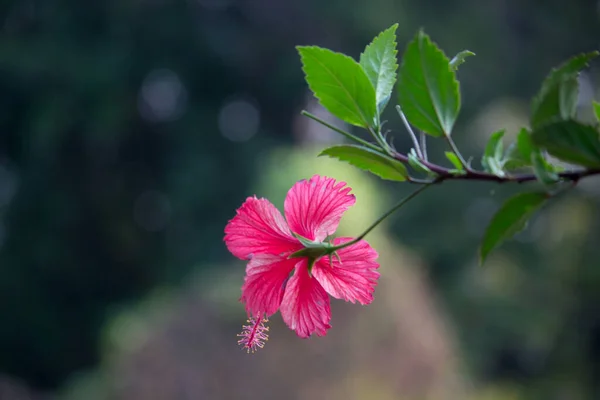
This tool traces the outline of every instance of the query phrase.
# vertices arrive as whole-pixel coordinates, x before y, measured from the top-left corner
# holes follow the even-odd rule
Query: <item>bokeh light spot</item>
[[[260,123],[260,117],[258,108],[252,102],[245,100],[238,99],[227,103],[221,109],[218,118],[219,129],[222,135],[229,140],[235,142],[245,142],[252,138],[258,131]]]
[[[143,81],[139,96],[139,100],[138,105],[140,114],[144,119],[154,122],[172,121],[181,117],[187,106],[187,93],[178,75],[174,72],[167,69],[158,69],[150,72]]]

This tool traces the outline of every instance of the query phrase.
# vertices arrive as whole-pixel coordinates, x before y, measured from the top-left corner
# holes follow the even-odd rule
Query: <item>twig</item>
[[[523,183],[537,180],[536,174],[521,174],[507,175],[502,177],[489,173],[470,169],[466,170],[464,174],[458,174],[452,173],[450,169],[434,164],[424,160],[420,160],[422,164],[429,168],[433,172],[437,174],[437,181],[454,180],[482,181],[502,183],[510,182]],[[557,174],[560,179],[576,182],[587,176],[600,175],[600,168],[589,169],[561,172]],[[392,157],[404,163],[408,163],[408,156],[396,152]],[[415,183],[422,183],[420,182],[412,182]]]

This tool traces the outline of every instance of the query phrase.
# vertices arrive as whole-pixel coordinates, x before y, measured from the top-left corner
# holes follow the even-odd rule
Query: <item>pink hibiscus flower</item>
[[[265,318],[280,310],[284,322],[301,337],[305,338],[314,333],[322,337],[330,327],[331,312],[329,296],[351,302],[365,305],[371,303],[379,275],[376,251],[364,240],[333,251],[333,247],[349,242],[354,238],[339,238],[327,241],[336,230],[344,212],[356,202],[347,183],[316,175],[310,179],[297,182],[288,192],[284,205],[285,219],[272,203],[265,199],[250,196],[237,211],[236,215],[226,226],[224,240],[230,252],[235,256],[248,262],[240,301],[245,303],[250,325],[245,325],[240,343],[249,350],[261,347],[266,337]]]

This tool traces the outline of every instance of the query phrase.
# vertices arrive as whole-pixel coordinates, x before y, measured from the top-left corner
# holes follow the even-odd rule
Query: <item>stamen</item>
[[[250,317],[247,321],[248,325],[243,325],[241,334],[236,335],[242,338],[237,343],[246,349],[248,353],[252,352],[253,353],[259,349],[263,348],[265,343],[268,339],[268,335],[269,327],[263,325],[268,322],[268,318],[263,318],[260,315],[256,317]]]

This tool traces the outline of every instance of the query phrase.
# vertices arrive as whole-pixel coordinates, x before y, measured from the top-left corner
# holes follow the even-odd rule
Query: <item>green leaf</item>
[[[599,122],[600,120],[600,103],[594,101],[592,102],[593,106],[593,110],[596,117]]]
[[[556,173],[560,168],[549,163],[538,147],[533,143],[531,134],[526,128],[522,128],[518,134],[516,143],[512,144],[507,153],[504,163],[504,169],[508,170],[526,167],[532,167],[537,179],[541,182],[547,185],[552,184],[557,182],[559,178]]]
[[[560,87],[559,96],[559,105],[560,115],[562,119],[567,119],[574,118],[576,115],[579,92],[579,83],[577,77],[571,79],[567,79],[563,81]]]
[[[368,171],[378,176],[383,179],[397,181],[405,181],[408,177],[408,172],[404,164],[388,156],[383,155],[365,147],[350,145],[342,145],[328,148],[322,151],[318,156],[327,156],[348,162],[350,164],[363,170]]]
[[[555,183],[558,179],[556,172],[562,170],[562,167],[554,165],[548,162],[546,158],[539,148],[532,142],[531,134],[526,128],[522,128],[518,134],[516,142],[512,143],[507,150],[503,162],[503,170],[508,171],[528,167],[532,167],[539,181],[548,184]]]
[[[481,162],[485,170],[499,176],[504,176],[503,167],[503,154],[504,152],[502,139],[505,133],[505,130],[500,130],[491,135],[486,146]]]
[[[461,171],[464,170],[464,167],[456,154],[452,152],[446,151],[445,153],[446,157],[453,165],[456,169]]]
[[[315,46],[298,46],[297,48],[300,54],[307,83],[314,94],[325,108],[332,114],[350,124],[366,128],[374,124],[377,112],[375,90],[365,72],[357,62],[348,56]]]
[[[532,141],[530,132],[526,128],[522,128],[517,136],[517,148],[523,160],[527,160],[527,162],[530,162],[532,153],[536,148]]]
[[[566,121],[559,121],[539,127],[532,132],[532,140],[538,146],[547,150],[549,154],[563,161],[587,167],[596,168],[600,167],[600,140],[598,131],[593,127],[571,120]]]
[[[516,141],[509,146],[506,152],[503,164],[504,169],[508,171],[518,169],[525,167],[531,166],[531,153],[535,148],[531,140],[530,133],[526,128],[522,128],[517,135]]]
[[[525,228],[527,223],[530,218],[544,203],[549,196],[543,192],[534,192],[530,193],[521,193],[507,200],[496,213],[493,217],[485,232],[480,248],[480,264],[483,264],[485,260],[492,250],[499,246],[502,242],[510,238]]]
[[[450,66],[453,70],[457,70],[458,66],[459,66],[464,63],[467,57],[471,56],[475,56],[475,53],[468,50],[464,50],[460,52],[450,61]]]
[[[503,156],[503,144],[502,139],[505,133],[504,128],[492,134],[489,139],[484,152],[485,156],[501,160]]]
[[[454,72],[447,57],[430,39],[426,34],[420,31],[414,39],[407,46],[403,56],[399,71],[398,88],[400,105],[409,122],[422,131],[434,136],[450,135],[460,109],[460,98],[459,85]]]
[[[520,169],[527,167],[531,165],[530,161],[525,162],[525,161],[518,159],[510,158],[510,157],[504,160],[503,169],[506,171],[512,171]]]
[[[398,67],[396,55],[397,55],[396,30],[399,24],[395,24],[381,33],[367,47],[360,57],[360,64],[375,89],[376,97],[376,102],[379,114],[383,111],[389,99],[396,81],[396,71]]]
[[[482,160],[482,164],[484,168],[484,170],[500,177],[506,176],[503,169],[503,165],[501,161],[497,159],[489,157],[483,157]]]
[[[539,181],[546,185],[551,185],[559,181],[559,177],[554,171],[553,166],[547,162],[545,158],[539,149],[534,149],[531,154],[531,163],[533,167],[534,173]]]
[[[534,99],[532,105],[531,126],[535,128],[546,122],[556,119],[568,119],[574,117],[576,109],[579,88],[577,79],[580,71],[588,65],[589,61],[597,56],[599,52],[591,52],[576,56],[567,61],[557,68],[552,70],[544,81],[540,90]]]
[[[531,118],[531,126],[535,128],[544,124],[550,121],[570,118],[573,109],[576,103],[570,105],[566,102],[568,98],[576,100],[578,95],[578,84],[576,75],[565,77],[553,87],[549,89],[546,95],[538,101],[538,105],[534,99],[534,109]]]
[[[413,148],[409,154],[408,155],[408,160],[411,167],[416,171],[422,172],[428,174],[426,175],[430,175],[435,174],[429,168],[420,161],[414,148]]]

